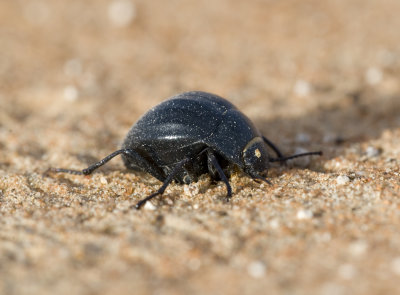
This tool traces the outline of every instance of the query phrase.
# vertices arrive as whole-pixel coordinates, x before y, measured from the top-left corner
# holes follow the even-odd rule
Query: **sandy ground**
[[[400,150],[400,1],[385,0],[181,1],[104,1],[21,0],[0,2],[0,294],[368,294],[400,294],[400,201],[399,172]],[[231,203],[224,202],[226,191],[223,183],[212,183],[206,175],[197,183],[184,186],[172,184],[164,195],[139,212],[129,207],[159,187],[161,183],[146,174],[127,171],[119,158],[90,176],[46,175],[48,167],[83,168],[118,148],[131,125],[148,109],[170,96],[188,90],[209,91],[228,98],[253,120],[260,130],[287,154],[300,151],[323,150],[324,156],[272,167],[270,174],[271,186],[257,183],[242,174],[235,174],[231,180],[234,196]]]

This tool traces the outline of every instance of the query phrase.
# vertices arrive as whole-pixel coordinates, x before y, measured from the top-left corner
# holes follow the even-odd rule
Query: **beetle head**
[[[262,138],[260,137],[256,137],[249,141],[243,150],[243,154],[244,172],[248,174],[253,177],[258,178],[259,174],[267,170],[269,166],[269,159],[267,150]]]

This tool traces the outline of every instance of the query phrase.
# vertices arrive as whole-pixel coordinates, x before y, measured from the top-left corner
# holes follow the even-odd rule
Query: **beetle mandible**
[[[259,132],[250,120],[232,104],[222,97],[209,93],[198,91],[192,91],[176,95],[149,110],[132,127],[128,133],[120,149],[112,153],[98,162],[82,170],[75,170],[60,168],[51,168],[51,172],[62,172],[74,174],[87,175],[106,163],[117,155],[121,155],[125,166],[129,169],[147,172],[162,182],[162,186],[156,192],[141,200],[134,207],[139,210],[147,201],[163,193],[169,184],[174,180],[179,183],[187,184],[197,181],[200,175],[208,173],[213,180],[221,180],[225,183],[227,191],[227,201],[232,197],[232,189],[228,179],[233,169],[237,167],[253,179],[269,182],[262,174],[267,173],[270,162],[282,162],[293,158],[314,155],[322,155],[321,151],[297,154],[285,157],[275,145]],[[275,159],[269,155],[267,147],[271,148],[276,155]]]

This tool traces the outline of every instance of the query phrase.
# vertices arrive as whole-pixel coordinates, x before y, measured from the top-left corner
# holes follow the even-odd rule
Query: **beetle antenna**
[[[292,159],[300,157],[309,156],[317,155],[321,156],[323,153],[322,151],[319,151],[315,152],[310,152],[297,154],[285,157],[274,158],[270,158],[269,161],[270,162],[283,162]]]

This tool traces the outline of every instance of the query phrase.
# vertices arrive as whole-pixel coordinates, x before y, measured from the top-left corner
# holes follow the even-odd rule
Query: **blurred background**
[[[0,2],[0,99],[4,117],[33,126],[36,115],[50,127],[61,128],[63,123],[80,128],[85,124],[92,124],[84,133],[109,137],[121,138],[138,116],[157,103],[179,92],[190,90],[200,90],[212,92],[228,98],[259,123],[260,128],[279,142],[281,130],[288,130],[288,139],[306,127],[317,133],[319,138],[377,136],[384,128],[399,124],[398,116],[392,112],[398,105],[399,82],[400,50],[398,34],[400,22],[396,16],[400,3],[392,0],[377,1],[369,0],[338,1],[256,0],[247,2],[233,1],[135,1],[124,0],[104,1],[71,1],[19,0]]]
[[[253,294],[266,292],[292,294],[396,294],[400,269],[399,203],[398,169],[400,128],[400,1],[396,0],[215,0],[164,1],[158,0],[0,0],[0,294],[133,294],[199,294],[210,293]],[[263,133],[286,153],[308,150],[324,150],[324,158],[311,160],[311,170],[272,170],[273,186],[267,190],[244,178],[232,181],[238,196],[231,207],[221,202],[225,187],[199,183],[201,188],[172,186],[166,195],[175,196],[176,204],[167,203],[156,211],[131,212],[132,196],[138,198],[159,187],[158,182],[140,174],[124,173],[121,161],[115,161],[90,178],[70,176],[43,177],[47,167],[81,168],[117,149],[132,124],[148,109],[171,96],[189,90],[207,91],[228,98],[253,120]]]

